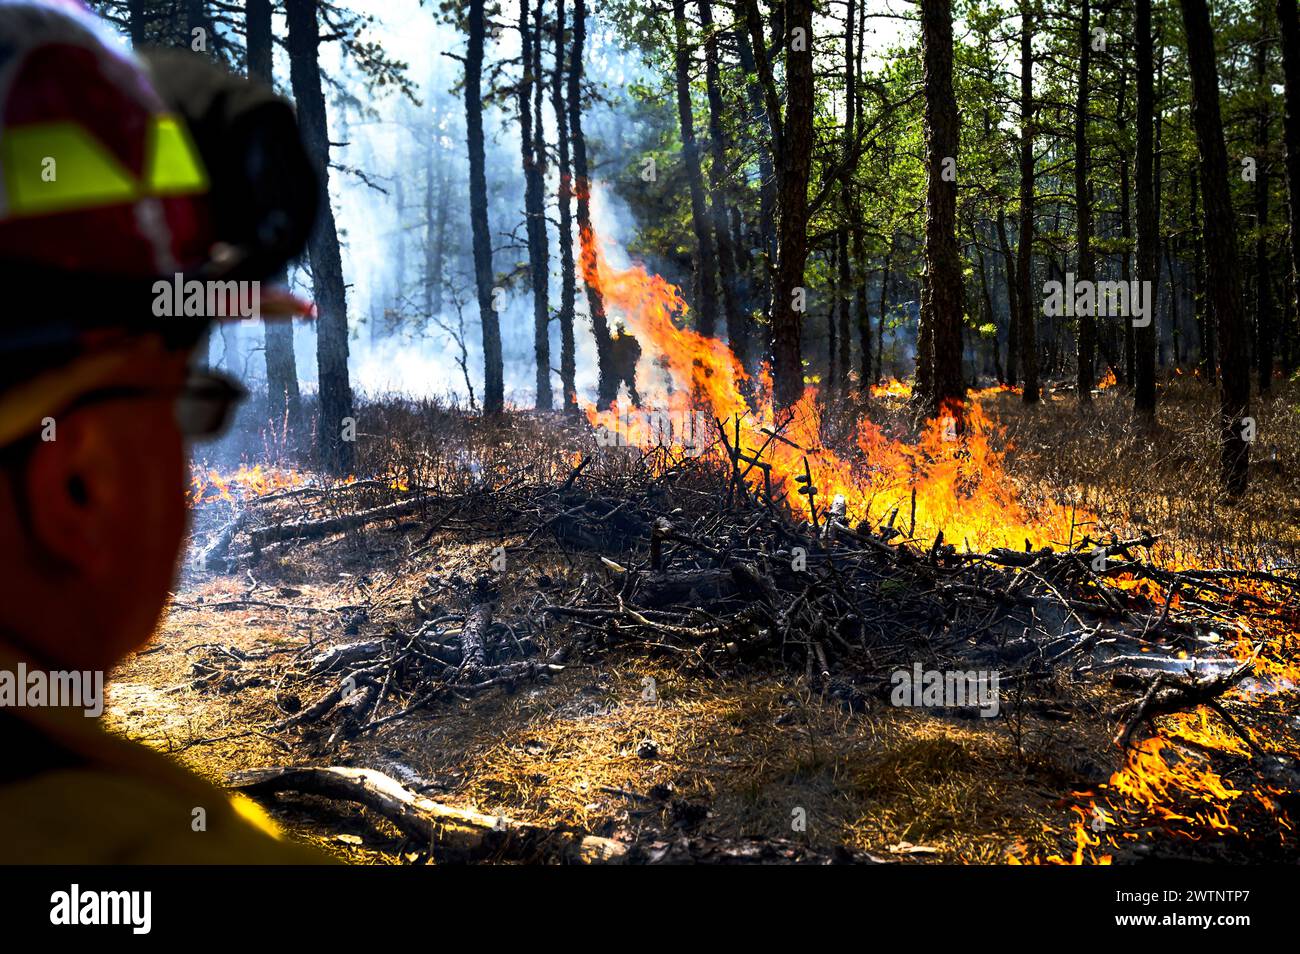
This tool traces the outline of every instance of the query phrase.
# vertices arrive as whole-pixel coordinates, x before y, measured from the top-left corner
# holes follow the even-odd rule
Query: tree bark
[[[1287,282],[1287,313],[1292,317],[1286,324],[1287,329],[1285,353],[1288,367],[1293,364],[1294,346],[1294,322],[1300,313],[1300,17],[1295,0],[1277,0],[1276,7],[1281,43],[1285,112],[1284,117],[1285,167],[1287,190],[1287,208],[1289,231],[1288,247],[1290,271]]]
[[[711,160],[709,170],[711,223],[715,240],[721,301],[729,345],[743,366],[748,364],[749,336],[748,323],[741,309],[737,270],[737,256],[730,223],[732,212],[729,199],[730,186],[727,172],[726,143],[723,121],[725,112],[722,96],[719,70],[718,37],[715,29],[710,0],[698,0],[704,42],[706,89],[709,111],[709,144]]]
[[[1038,362],[1035,319],[1032,310],[1032,253],[1034,230],[1034,199],[1035,177],[1033,146],[1034,140],[1033,61],[1031,40],[1033,25],[1032,0],[1021,0],[1022,25],[1020,41],[1020,197],[1018,264],[1019,300],[1019,356],[1023,380],[1023,401],[1027,404],[1037,403],[1039,399]]]
[[[1091,196],[1089,186],[1090,161],[1088,127],[1091,46],[1092,42],[1089,0],[1081,0],[1079,33],[1080,55],[1077,90],[1075,124],[1075,180],[1077,235],[1077,279],[1092,282],[1095,278],[1094,256],[1091,246],[1092,230]],[[1095,316],[1090,313],[1078,316],[1076,389],[1079,403],[1083,405],[1091,404],[1091,392],[1096,381],[1095,366],[1095,345],[1096,327]]]
[[[844,30],[844,70],[845,120],[842,136],[842,166],[840,192],[842,221],[837,233],[838,272],[836,293],[838,308],[839,377],[834,386],[840,395],[847,395],[849,387],[849,373],[851,361],[851,344],[850,329],[853,294],[853,277],[850,256],[850,234],[849,223],[853,220],[852,165],[856,115],[855,67],[853,33],[856,9],[855,0],[847,0]]]
[[[1158,266],[1156,196],[1153,174],[1154,65],[1151,20],[1151,0],[1136,0],[1135,11],[1136,146],[1135,168],[1137,234],[1137,278],[1143,288],[1149,289],[1150,312],[1143,327],[1136,326],[1131,315],[1126,319],[1134,328],[1134,410],[1153,418],[1156,408],[1155,377],[1155,354],[1156,340],[1155,295]]]
[[[607,408],[616,400],[619,381],[612,366],[611,342],[603,299],[596,280],[595,238],[590,215],[590,188],[586,142],[582,127],[581,84],[586,26],[585,0],[575,0],[573,18],[573,40],[568,81],[568,102],[570,133],[573,152],[573,173],[577,204],[577,217],[581,241],[582,270],[598,360],[598,403],[601,408]]]
[[[1218,80],[1213,37],[1206,0],[1179,0],[1187,38],[1189,68],[1192,84],[1192,119],[1196,134],[1204,201],[1204,228],[1207,258],[1207,289],[1217,321],[1220,362],[1220,459],[1223,483],[1232,495],[1244,493],[1249,481],[1249,445],[1244,438],[1243,419],[1250,414],[1249,360],[1240,293],[1235,215],[1229,190],[1227,155],[1220,112]]]
[[[930,414],[937,415],[948,402],[962,401],[965,392],[962,379],[962,334],[964,303],[962,268],[956,240],[956,175],[959,141],[959,121],[953,81],[952,0],[923,0],[921,5],[925,95],[924,122],[927,170],[925,237],[925,279],[922,292],[918,341],[916,402]]]
[[[264,348],[268,393],[268,415],[273,431],[282,433],[286,444],[301,434],[302,420],[301,398],[296,366],[292,322],[285,320],[264,322]],[[271,0],[246,0],[245,10],[247,67],[249,76],[269,86],[274,86],[272,62],[273,55],[272,10]],[[282,271],[273,279],[278,283],[284,283],[286,274]]]
[[[498,416],[504,409],[502,348],[499,319],[493,307],[493,290],[494,275],[487,206],[481,79],[486,30],[484,0],[470,0],[468,13],[464,89],[469,178],[471,228],[476,290],[480,314],[484,363],[484,414]]]
[[[773,284],[771,309],[774,400],[778,407],[791,407],[803,396],[801,337],[803,311],[795,297],[798,292],[806,305],[805,268],[807,255],[808,193],[813,137],[814,92],[812,0],[786,0],[787,31],[784,38],[787,96],[785,115],[780,129],[778,205],[778,255]]]
[[[759,229],[761,237],[762,261],[760,271],[761,282],[757,297],[765,306],[770,298],[770,278],[776,259],[775,209],[776,205],[776,173],[773,153],[775,140],[758,75],[758,68],[747,31],[743,24],[738,24],[734,32],[740,64],[747,77],[746,90],[752,121],[759,132],[755,137],[759,168]],[[742,13],[738,2],[736,16],[740,17]]]
[[[345,423],[353,417],[353,402],[348,373],[348,331],[345,288],[338,237],[329,194],[329,141],[327,116],[319,62],[318,0],[285,0],[291,80],[304,144],[318,177],[320,194],[318,213],[308,244],[317,314],[316,325],[320,415],[317,430],[317,451],[322,468],[333,474],[346,474],[354,470],[354,442],[343,439]]]
[[[439,160],[436,137],[431,135],[428,153],[428,167],[426,176],[425,295],[424,301],[426,317],[441,316],[443,302],[443,288],[446,254],[446,229],[450,197],[451,174]]]
[[[1265,157],[1270,145],[1270,123],[1269,104],[1272,89],[1267,74],[1269,40],[1266,4],[1260,0],[1258,10],[1260,37],[1256,44],[1254,64],[1257,82],[1258,112],[1256,117],[1255,144],[1256,176],[1254,192],[1256,219],[1255,264],[1256,276],[1256,354],[1257,385],[1260,395],[1271,391],[1274,361],[1275,334],[1270,253],[1267,237],[1269,217],[1269,165]]]
[[[552,82],[552,102],[557,132],[559,234],[561,277],[561,297],[559,315],[561,334],[561,358],[560,367],[564,409],[569,414],[577,411],[575,336],[574,330],[576,283],[573,241],[572,194],[572,173],[570,161],[569,126],[564,97],[565,70],[564,66],[565,0],[557,0],[554,42],[554,68]]]
[[[1206,293],[1206,274],[1199,177],[1194,164],[1190,174],[1190,186],[1192,195],[1191,226],[1195,231],[1193,242],[1194,306],[1200,346],[1200,366],[1204,380],[1208,383],[1217,382],[1217,361],[1215,335],[1215,321],[1209,313]]]
[[[1007,383],[1014,386],[1019,380],[1019,331],[1020,319],[1018,278],[1016,272],[1016,262],[1007,236],[1005,211],[999,207],[996,223],[1000,248],[1003,259],[1008,299],[1008,329],[1005,368]]]
[[[691,52],[685,13],[685,0],[672,0],[675,45],[674,52],[677,109],[683,160],[690,198],[695,245],[692,261],[696,322],[696,330],[704,336],[713,337],[716,333],[717,305],[716,282],[717,262],[712,229],[705,198],[702,168],[695,134],[690,83]]]
[[[541,34],[540,11],[534,28],[528,0],[519,0],[519,29],[521,40],[521,76],[517,91],[523,176],[525,181],[525,221],[533,302],[536,406],[540,410],[549,410],[553,407],[550,380],[549,311],[549,259],[544,200],[544,180],[541,168],[542,157],[537,152],[538,138],[534,129],[535,107],[533,100],[534,86],[540,92],[541,77],[537,67],[540,61]]]

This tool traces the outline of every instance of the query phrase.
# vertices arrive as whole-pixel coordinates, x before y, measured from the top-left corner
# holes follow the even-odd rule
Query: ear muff
[[[209,273],[251,279],[272,276],[303,251],[315,219],[319,195],[318,180],[302,142],[292,107],[265,85],[234,75],[203,57],[184,51],[157,49],[142,54],[157,91],[170,108],[184,120],[209,176],[209,205],[215,239],[227,247],[221,259],[210,264]]]

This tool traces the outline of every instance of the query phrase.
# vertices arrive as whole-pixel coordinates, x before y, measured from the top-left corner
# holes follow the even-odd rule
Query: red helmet
[[[53,0],[18,2],[0,1],[0,246],[0,259],[63,271],[141,278],[191,272],[209,259],[214,241],[208,209],[209,175],[183,120],[168,109],[141,64],[78,4]]]

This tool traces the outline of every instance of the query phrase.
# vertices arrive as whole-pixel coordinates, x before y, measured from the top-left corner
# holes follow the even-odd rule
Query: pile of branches
[[[1246,613],[1276,610],[1232,587],[1235,570],[1163,570],[1149,558],[1156,536],[1079,540],[1065,548],[959,550],[940,535],[930,542],[911,539],[896,528],[897,509],[878,524],[848,524],[842,499],[822,505],[808,464],[798,486],[806,511],[774,498],[769,479],[757,490],[749,478],[763,455],[742,453],[719,426],[724,455],[675,457],[663,447],[650,452],[613,448],[585,457],[560,481],[530,480],[526,471],[498,488],[478,484],[455,494],[413,489],[384,502],[349,507],[338,498],[367,490],[355,483],[330,494],[302,489],[252,501],[231,523],[212,534],[203,559],[253,567],[270,551],[395,525],[412,562],[431,549],[438,530],[512,542],[506,555],[512,567],[538,549],[586,559],[589,570],[576,585],[542,578],[510,613],[501,612],[498,583],[510,574],[485,568],[472,579],[434,579],[414,604],[415,623],[301,658],[285,674],[278,697],[286,713],[273,732],[328,721],[333,741],[374,729],[444,699],[522,683],[560,670],[570,653],[596,653],[629,643],[715,675],[739,666],[774,663],[802,673],[809,684],[856,706],[887,692],[891,673],[918,663],[934,669],[998,669],[1005,684],[1047,677],[1060,670],[1118,669],[1142,698],[1158,680],[1162,711],[1200,704],[1247,677],[1251,670],[1213,648],[1247,631]],[[1118,574],[1154,581],[1165,594],[1162,601],[1111,583]],[[1172,663],[1179,654],[1210,656],[1205,674]],[[1252,574],[1270,585],[1300,590],[1298,580],[1281,574]],[[283,499],[315,493],[316,506],[285,510]],[[296,686],[327,685],[307,702]]]
[[[1261,757],[1259,746],[1218,699],[1252,674],[1252,664],[1225,653],[1261,617],[1285,612],[1285,602],[1257,594],[1300,591],[1295,571],[1171,570],[1155,564],[1155,535],[1079,539],[1059,548],[962,550],[943,539],[918,540],[898,529],[898,509],[876,522],[849,523],[843,501],[821,502],[810,463],[798,485],[798,507],[775,495],[761,453],[743,452],[719,425],[721,453],[679,458],[669,451],[608,448],[586,456],[557,480],[523,470],[495,487],[481,481],[450,491],[416,487],[396,493],[384,478],[330,489],[302,488],[248,500],[231,522],[212,530],[199,561],[213,569],[245,568],[251,584],[245,598],[206,604],[214,608],[263,607],[336,616],[349,641],[298,652],[279,676],[274,695],[284,716],[266,729],[272,739],[310,727],[334,745],[450,699],[547,678],[574,656],[595,656],[626,648],[671,658],[683,668],[718,676],[756,667],[794,671],[811,687],[856,709],[889,695],[892,674],[917,664],[933,670],[998,670],[1004,688],[1071,673],[1105,672],[1133,701],[1115,710],[1118,742],[1127,746],[1156,716],[1208,706]],[[466,574],[433,574],[398,621],[376,625],[373,600],[333,608],[270,600],[253,576],[262,561],[316,542],[369,540],[385,532],[400,572],[423,573],[425,554],[437,554],[440,532],[461,542],[493,542],[504,561]],[[251,791],[317,791],[377,807],[404,830],[467,831],[476,851],[493,851],[503,824],[424,801],[391,779],[288,768],[244,775],[234,783]],[[553,858],[624,858],[623,849],[572,833],[521,831],[504,839],[516,854],[543,844]],[[251,655],[215,646],[195,664],[196,685],[238,689]],[[665,857],[754,858],[784,846],[661,846]],[[534,553],[565,558],[576,570],[560,580],[519,570]]]

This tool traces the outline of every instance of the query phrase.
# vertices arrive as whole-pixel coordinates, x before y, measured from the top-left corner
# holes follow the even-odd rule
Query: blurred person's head
[[[0,547],[6,555],[6,569],[0,575],[0,633],[21,653],[55,668],[103,670],[148,639],[168,596],[185,528],[185,450],[176,410],[186,384],[189,350],[165,345],[160,335],[145,334],[120,344],[117,361],[66,402],[43,415],[39,432],[22,436],[0,452]]]
[[[316,199],[316,184],[287,103],[189,53],[160,54],[146,67],[82,7],[68,0],[0,0],[0,283],[7,300],[0,319],[0,642],[33,661],[56,668],[106,669],[151,636],[172,585],[185,530],[186,440],[215,434],[242,391],[233,383],[190,366],[212,316],[156,307],[163,282],[258,280],[277,270],[302,247]]]

